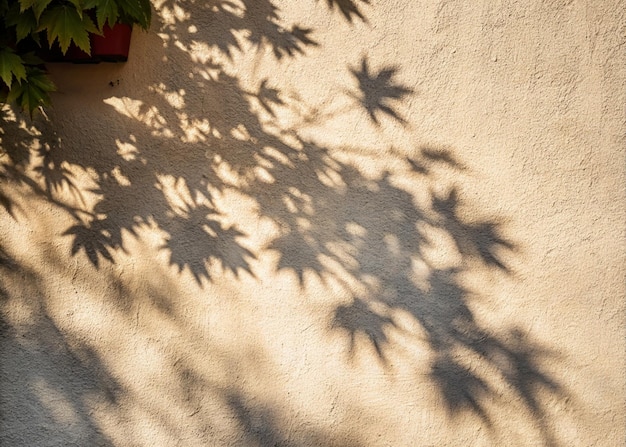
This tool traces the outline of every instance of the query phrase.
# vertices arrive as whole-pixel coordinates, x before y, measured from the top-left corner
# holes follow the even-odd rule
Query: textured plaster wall
[[[90,66],[50,65],[58,89],[47,117],[31,122],[5,108],[0,123],[0,445],[5,446],[617,446],[626,443],[625,312],[626,5],[621,1],[482,1],[232,0],[181,1],[157,0],[151,32],[135,32],[128,63]]]

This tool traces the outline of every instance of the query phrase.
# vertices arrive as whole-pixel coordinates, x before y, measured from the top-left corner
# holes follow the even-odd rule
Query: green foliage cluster
[[[0,0],[0,102],[14,104],[31,114],[40,107],[50,104],[49,93],[55,90],[55,86],[48,76],[43,65],[43,61],[39,56],[42,50],[48,50],[57,45],[64,55],[73,44],[86,53],[91,54],[89,33],[102,34],[103,28],[107,23],[111,26],[117,23],[137,24],[145,30],[150,26],[151,10],[150,0]]]

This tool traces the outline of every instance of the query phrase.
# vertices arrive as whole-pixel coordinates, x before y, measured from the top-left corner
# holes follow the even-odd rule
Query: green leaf
[[[84,5],[83,7],[83,2],[80,0],[68,0],[70,3],[74,5],[81,16],[82,18],[83,11]]]
[[[32,7],[37,0],[19,0],[20,10],[22,12],[23,12]]]
[[[33,11],[37,20],[41,17],[41,15],[46,9],[53,0],[19,0],[20,8],[21,12],[24,12],[30,8],[32,8]]]
[[[85,29],[88,33],[94,33],[101,34],[91,18],[86,14],[84,15],[83,16],[83,25]]]
[[[48,95],[44,92],[35,86],[31,84],[27,84],[20,86],[22,91],[18,99],[17,103],[23,110],[28,111],[32,119],[33,113],[39,106],[41,106],[49,104],[50,100]]]
[[[6,13],[4,17],[4,22],[7,27],[15,27],[15,33],[16,43],[20,41],[32,32],[37,25],[37,21],[31,8],[25,11],[21,11],[19,3],[15,2],[11,6]]]
[[[14,84],[13,77],[18,84],[23,80],[26,79],[26,71],[22,59],[9,48],[4,48],[0,50],[0,77],[7,86],[11,86]]]
[[[32,85],[38,88],[43,91],[48,92],[56,91],[56,87],[45,71],[38,69],[33,69],[29,74],[27,78],[27,83]]]
[[[22,60],[25,65],[31,65],[33,66],[40,65],[44,64],[44,61],[33,52],[29,52],[21,55]]]
[[[41,48],[42,47],[41,40],[41,33],[32,33],[31,36],[32,40],[36,43],[37,46]]]
[[[116,23],[138,24],[145,29],[149,28],[151,20],[151,4],[150,0],[84,0],[83,9],[95,9],[98,27],[101,28],[107,21],[111,26]]]
[[[21,11],[19,3],[12,3],[9,8],[7,6],[6,12],[4,16],[4,21],[6,25],[10,27],[15,26],[21,20],[24,13]]]
[[[101,0],[98,5],[96,12],[97,25],[100,30],[102,30],[105,23],[108,21],[109,25],[111,26],[117,22],[119,15],[117,3],[113,0]]]
[[[36,0],[36,1],[33,7],[33,10],[38,21],[40,18],[42,14],[46,9],[51,2],[53,0]]]
[[[22,11],[20,5],[16,0],[11,5],[4,18],[6,27],[13,28],[15,33],[13,37],[15,43],[18,43],[24,39],[29,37],[39,45],[39,36],[37,32],[38,24],[38,20],[32,8]]]
[[[144,22],[140,24],[144,30],[146,30],[150,27],[151,21],[151,11],[152,13],[151,5],[151,1],[149,0],[139,0],[140,6],[142,10],[144,13]]]
[[[13,82],[10,88],[9,94],[7,95],[6,102],[16,104],[24,110],[28,112],[32,119],[34,111],[39,107],[49,105],[50,101],[49,92],[56,90],[54,85],[43,70],[33,68],[28,71],[26,81],[21,83]]]
[[[118,0],[118,6],[120,10],[120,15],[128,17],[133,23],[137,23],[144,29],[149,29],[151,18],[151,8],[149,0]]]
[[[60,5],[48,10],[47,10],[41,18],[39,30],[46,30],[49,44],[51,44],[58,40],[62,53],[66,53],[72,40],[83,52],[90,53],[90,44],[88,31],[95,29],[93,22],[86,14],[81,17],[74,7],[67,5]]]

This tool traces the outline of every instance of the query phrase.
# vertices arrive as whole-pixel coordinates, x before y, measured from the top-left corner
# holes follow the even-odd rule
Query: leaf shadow
[[[358,83],[358,92],[349,92],[349,95],[356,100],[359,105],[365,109],[372,122],[377,126],[381,126],[379,116],[386,116],[404,125],[408,123],[396,109],[396,105],[400,103],[413,93],[413,90],[401,84],[395,83],[394,78],[398,71],[398,67],[389,67],[383,68],[378,71],[372,71],[367,57],[362,57],[360,68],[351,68],[351,73]]]
[[[367,5],[370,4],[370,0],[326,0],[326,4],[331,10],[336,8],[343,16],[345,20],[351,23],[357,19],[367,22],[367,20],[365,16],[359,8],[359,5],[363,4]],[[324,1],[322,0],[316,0],[319,1]]]

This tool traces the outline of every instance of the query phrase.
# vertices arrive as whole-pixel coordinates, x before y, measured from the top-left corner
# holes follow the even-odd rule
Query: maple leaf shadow
[[[398,71],[398,67],[389,67],[383,68],[376,72],[371,70],[367,57],[362,58],[360,68],[351,68],[350,72],[356,80],[358,84],[358,92],[349,91],[348,95],[355,99],[360,106],[364,108],[373,123],[378,126],[381,125],[379,117],[380,115],[389,117],[403,124],[407,123],[406,119],[402,117],[395,107],[414,91],[408,87],[397,83],[393,79]]]
[[[352,303],[338,306],[334,312],[331,328],[343,330],[348,335],[350,356],[354,357],[359,348],[359,335],[363,335],[371,344],[374,348],[378,360],[385,364],[387,363],[385,348],[389,345],[390,341],[385,331],[386,327],[393,325],[393,319],[386,315],[380,313],[370,307],[370,303],[362,299],[356,298]]]
[[[199,206],[190,209],[183,215],[177,215],[162,224],[165,231],[169,234],[161,248],[169,253],[169,263],[178,267],[179,272],[188,268],[199,284],[203,278],[211,280],[209,265],[214,261],[223,270],[232,272],[236,277],[242,271],[253,275],[249,262],[257,257],[237,240],[246,236],[244,233],[233,227],[225,227],[218,219],[219,215],[208,207]]]
[[[440,390],[447,409],[452,415],[457,416],[468,410],[476,414],[490,427],[491,423],[482,402],[490,398],[490,396],[494,391],[485,380],[479,376],[467,366],[462,364],[456,359],[449,355],[442,355],[433,363],[431,371],[431,377]]]
[[[337,8],[337,9],[343,16],[348,22],[353,22],[357,18],[365,22],[367,22],[366,18],[359,8],[359,4],[370,4],[370,0],[326,0],[327,6],[331,9]]]
[[[73,180],[72,173],[67,167],[63,159],[59,157],[58,152],[54,150],[55,148],[46,142],[37,152],[41,160],[38,165],[34,168],[34,172],[43,179],[46,193],[50,196],[54,192],[60,192],[66,187],[74,197],[82,201],[83,197],[80,189]]]
[[[113,263],[113,257],[111,251],[113,247],[111,240],[111,236],[99,225],[99,221],[96,221],[90,225],[77,224],[70,227],[63,234],[63,236],[69,236],[73,237],[71,252],[72,256],[80,251],[84,251],[90,262],[96,267],[100,267],[100,257]]]
[[[465,222],[459,215],[459,200],[457,188],[453,188],[443,197],[433,196],[433,208],[440,216],[442,225],[448,229],[449,233],[454,239],[457,247],[462,255],[469,258],[476,258],[488,266],[507,272],[510,270],[506,259],[507,253],[517,250],[516,244],[501,235],[501,225],[493,221]]]

